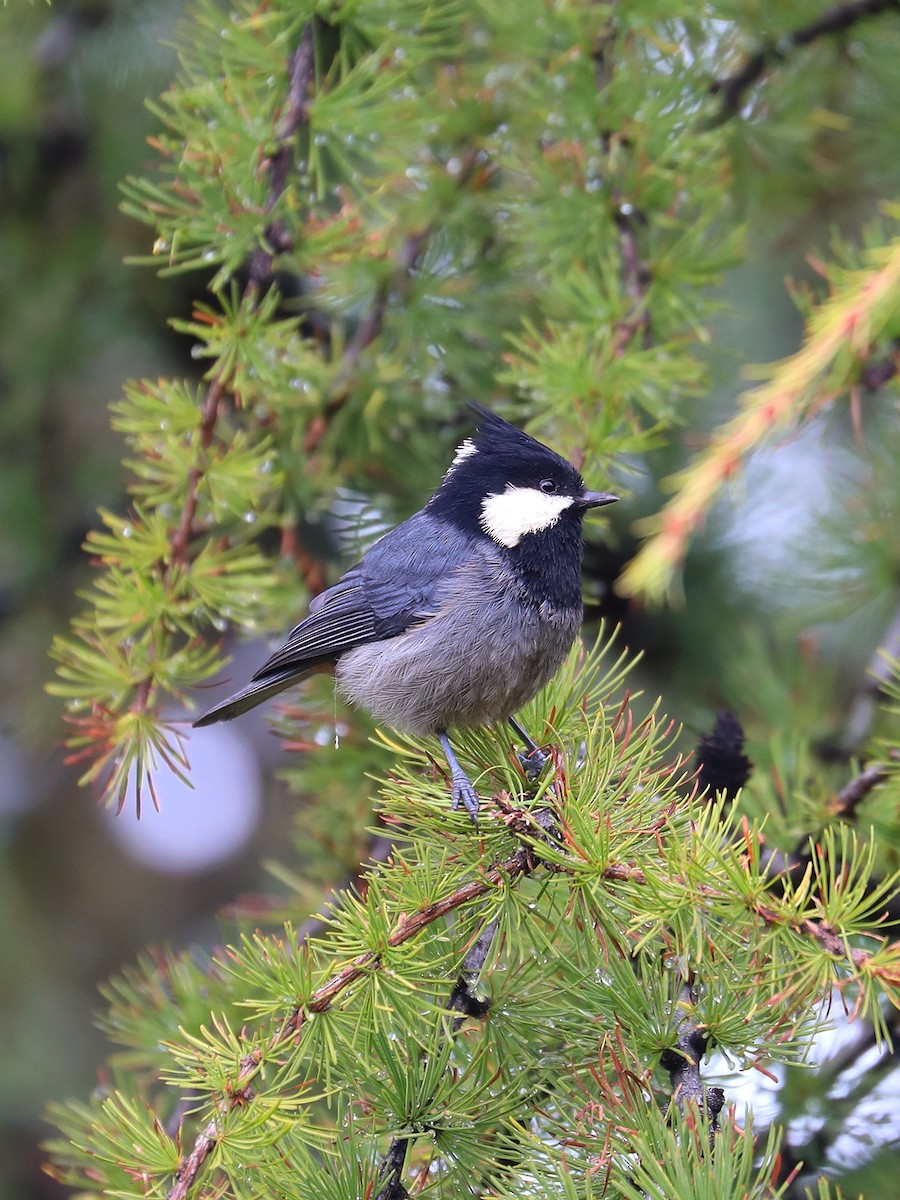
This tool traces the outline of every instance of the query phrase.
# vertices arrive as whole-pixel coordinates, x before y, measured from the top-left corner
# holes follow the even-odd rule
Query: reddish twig
[[[300,128],[308,124],[310,91],[315,80],[315,56],[314,52],[315,18],[306,24],[297,47],[288,62],[288,96],[276,135],[277,149],[265,160],[271,185],[265,211],[272,212],[286,189],[294,161],[296,136]],[[257,249],[250,266],[249,286],[257,288],[269,280],[275,255],[290,250],[294,242],[280,220],[273,220],[265,227],[263,244]]]
[[[302,542],[296,525],[292,523],[283,525],[281,537],[280,554],[294,563],[311,597],[318,595],[328,586],[327,574],[324,562],[311,553]]]
[[[178,523],[170,538],[171,554],[165,569],[165,579],[169,578],[173,569],[184,565],[187,561],[199,499],[200,486],[204,473],[204,468],[196,463],[189,472],[185,497]],[[216,424],[222,402],[226,393],[226,385],[221,377],[216,377],[210,384],[201,408],[198,459],[202,458],[212,446]]]

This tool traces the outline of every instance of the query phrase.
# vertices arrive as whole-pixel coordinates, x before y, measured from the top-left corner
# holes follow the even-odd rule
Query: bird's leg
[[[543,752],[526,731],[513,716],[509,716],[508,722],[514,731],[525,745],[526,751],[518,755],[520,761],[528,779],[532,782],[539,776],[547,762],[549,756]]]
[[[474,787],[456,757],[446,732],[438,729],[437,734],[445,754],[452,776],[452,809],[457,810],[463,804],[476,826],[479,807],[479,799]]]

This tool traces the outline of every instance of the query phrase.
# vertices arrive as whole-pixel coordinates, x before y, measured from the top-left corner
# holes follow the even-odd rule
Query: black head
[[[615,502],[616,496],[586,490],[581,476],[569,462],[532,437],[479,405],[472,405],[480,418],[476,435],[464,441],[428,506],[429,511],[471,532],[484,534],[508,550],[535,548],[549,537],[569,541],[574,533],[580,545],[581,522],[587,509]]]

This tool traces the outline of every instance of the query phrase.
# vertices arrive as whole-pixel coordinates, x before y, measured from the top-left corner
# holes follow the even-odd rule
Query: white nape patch
[[[574,503],[574,497],[545,493],[536,488],[520,487],[510,484],[503,493],[490,495],[482,501],[480,523],[485,532],[496,542],[508,548],[516,547],[526,534],[541,532],[556,524],[564,511]]]
[[[473,455],[478,453],[478,448],[473,439],[467,437],[457,449],[451,464],[452,467],[456,467],[463,461]]]
[[[463,442],[457,449],[450,465],[444,476],[444,480],[450,478],[460,464],[470,457],[478,453],[478,448],[472,438],[467,438]]]

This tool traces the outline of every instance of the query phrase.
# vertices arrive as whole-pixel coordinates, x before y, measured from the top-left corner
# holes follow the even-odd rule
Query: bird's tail
[[[303,679],[312,672],[308,670],[298,672],[294,666],[253,682],[210,709],[193,722],[193,728],[204,727],[221,721],[232,720]]]

